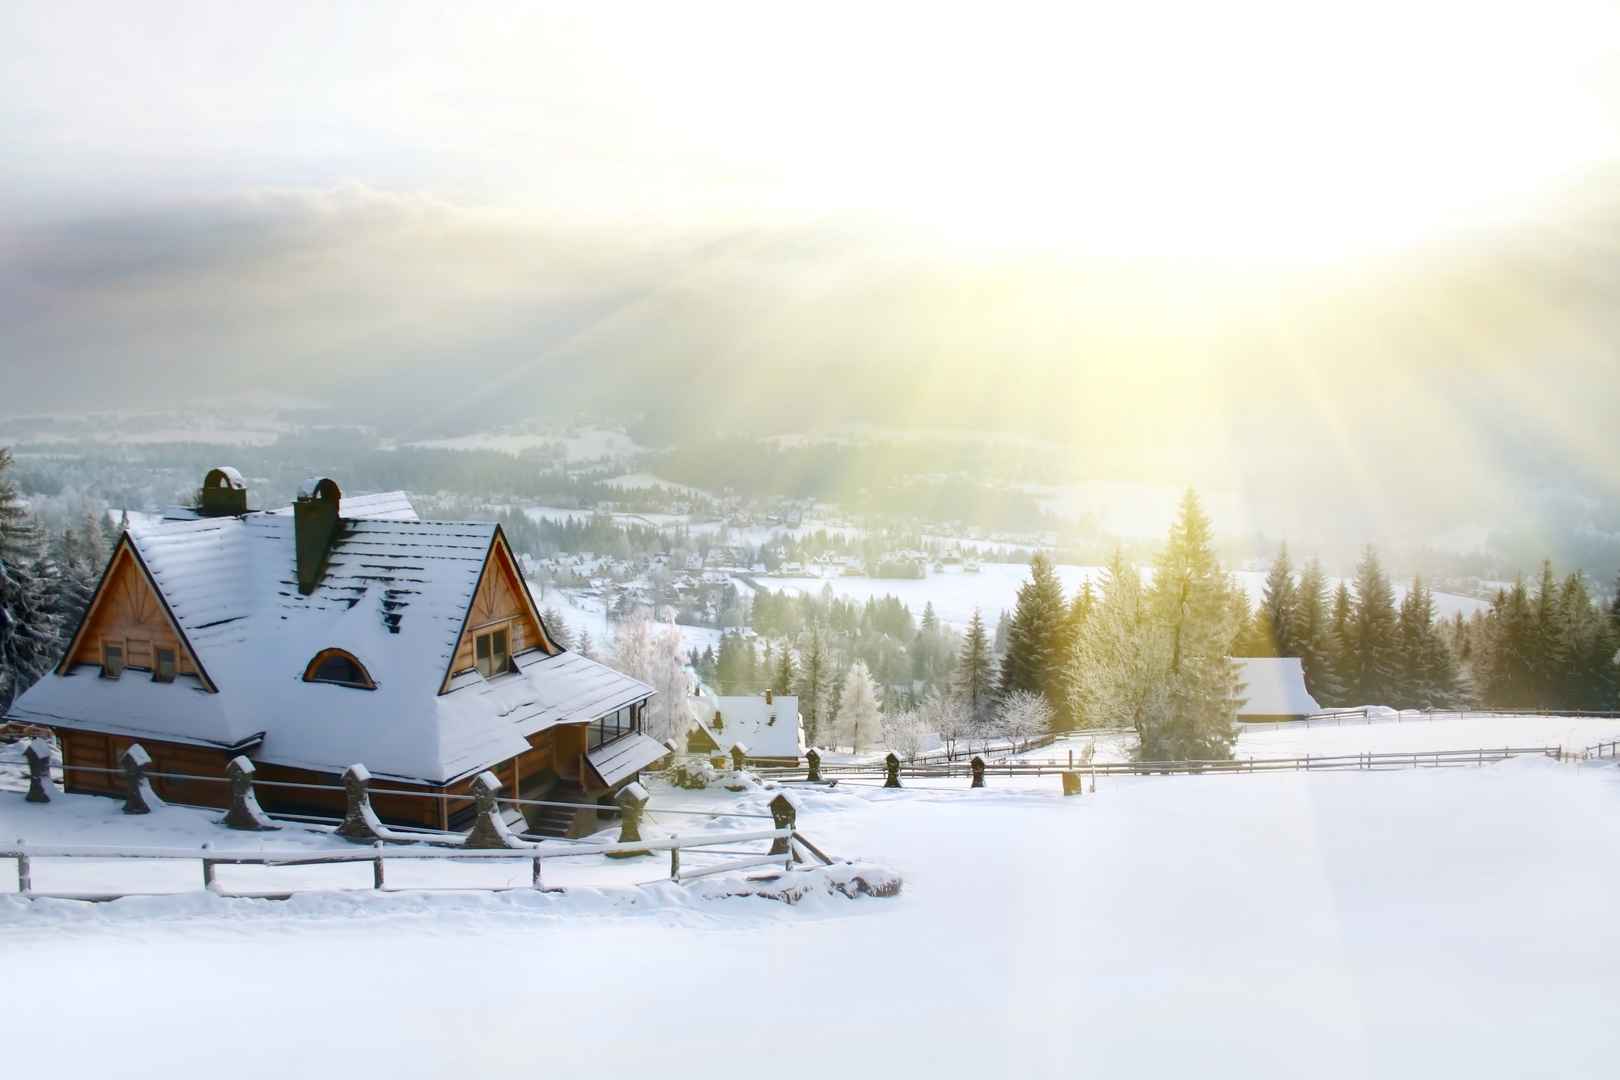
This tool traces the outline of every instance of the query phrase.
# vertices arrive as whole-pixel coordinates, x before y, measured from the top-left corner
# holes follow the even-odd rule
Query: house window
[[[176,674],[176,652],[172,649],[157,647],[154,652],[152,675],[153,681],[164,683],[173,682]]]
[[[623,708],[592,721],[588,727],[587,750],[593,750],[641,728],[639,714],[634,708]]]
[[[475,640],[475,659],[478,672],[486,678],[505,673],[511,669],[508,629],[504,626],[476,635]]]
[[[318,682],[370,690],[375,689],[376,685],[362,664],[351,654],[343,650],[334,648],[324,650],[311,660],[303,676],[305,682]]]
[[[102,677],[112,679],[118,678],[124,669],[124,651],[122,645],[103,641],[102,648]]]

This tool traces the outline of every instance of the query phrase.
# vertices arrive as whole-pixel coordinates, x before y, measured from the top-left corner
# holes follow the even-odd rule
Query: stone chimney
[[[339,513],[341,494],[337,484],[329,478],[309,478],[301,486],[293,508],[298,586],[301,594],[307,595],[313,592],[325,570],[332,543],[336,538],[340,524]]]
[[[206,475],[200,490],[199,515],[206,517],[233,516],[245,514],[247,510],[247,490],[245,482],[237,470],[229,466],[220,466],[212,468]]]

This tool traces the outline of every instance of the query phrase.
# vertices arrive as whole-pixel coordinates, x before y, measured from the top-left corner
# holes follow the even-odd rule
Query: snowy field
[[[703,899],[676,886],[576,888],[567,893],[313,894],[284,903],[186,895],[93,905],[0,898],[7,967],[0,1008],[11,1024],[7,1074],[279,1077],[296,1072],[415,1078],[519,1069],[572,1077],[615,1063],[666,1077],[751,1072],[784,1077],[854,1075],[1025,1076],[1497,1077],[1609,1075],[1620,1043],[1612,1012],[1620,993],[1614,896],[1620,895],[1620,768],[1526,758],[1482,769],[1105,779],[1095,796],[1062,800],[1051,777],[977,791],[856,787],[801,793],[801,830],[833,855],[872,858],[903,873],[906,887],[898,899],[820,899],[794,907],[757,899]],[[205,824],[131,823],[111,802],[90,800],[99,840],[136,831],[232,836]],[[0,836],[33,835],[67,806],[34,807],[0,792]],[[677,792],[655,784],[655,806],[755,807],[769,793]],[[660,875],[656,856],[614,873]]]
[[[1233,755],[1238,758],[1276,758],[1426,751],[1554,746],[1577,753],[1589,746],[1620,739],[1620,718],[1543,716],[1428,714],[1409,711],[1366,721],[1350,717],[1343,720],[1242,725]],[[1103,762],[1131,761],[1136,736],[1121,731],[1089,735],[1083,732],[1015,756],[1024,761],[1066,761],[1070,748],[1078,759],[1083,746],[1093,738],[1097,742],[1096,761]]]

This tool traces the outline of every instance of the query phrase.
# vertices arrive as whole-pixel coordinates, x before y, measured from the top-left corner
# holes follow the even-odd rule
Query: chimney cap
[[[333,479],[322,477],[309,477],[301,484],[298,493],[298,499],[319,499],[335,501],[341,501],[341,491],[337,483]]]
[[[230,466],[216,466],[209,470],[204,479],[204,487],[210,489],[246,490],[246,483],[238,470]]]

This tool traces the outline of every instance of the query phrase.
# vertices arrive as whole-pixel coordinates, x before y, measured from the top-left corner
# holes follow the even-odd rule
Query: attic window
[[[176,652],[172,649],[159,647],[154,650],[154,660],[152,670],[152,678],[154,682],[169,683],[174,681],[176,673]]]
[[[121,674],[124,668],[123,645],[103,642],[102,647],[102,678],[117,679]]]
[[[477,669],[482,676],[488,678],[511,671],[508,629],[504,626],[476,635],[475,641],[475,657]]]
[[[326,683],[368,690],[376,689],[376,685],[364,667],[352,654],[340,649],[331,648],[318,653],[307,666],[303,678],[307,682]]]

